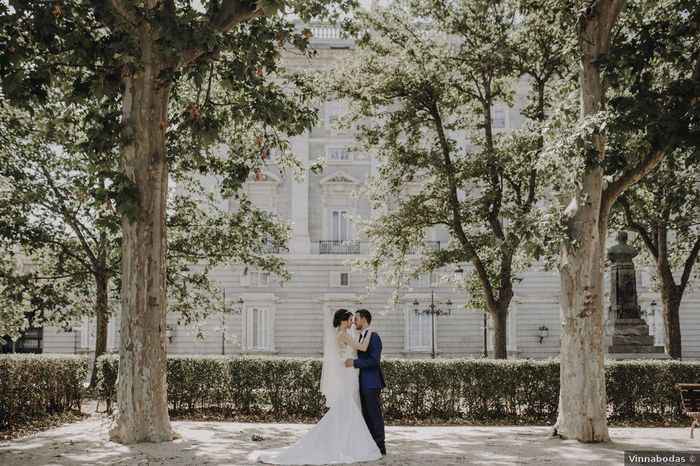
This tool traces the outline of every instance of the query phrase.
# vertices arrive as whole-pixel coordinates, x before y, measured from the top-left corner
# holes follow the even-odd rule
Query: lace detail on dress
[[[356,356],[356,352],[349,344],[337,342],[337,345],[336,345],[339,357],[340,357],[341,361],[345,361],[347,359],[354,359]]]

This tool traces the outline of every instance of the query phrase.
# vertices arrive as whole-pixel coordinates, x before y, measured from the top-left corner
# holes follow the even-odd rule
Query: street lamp
[[[430,303],[427,308],[421,309],[419,308],[420,304],[417,299],[413,301],[414,311],[416,315],[420,314],[431,315],[431,321],[432,343],[431,356],[434,360],[436,356],[435,337],[435,317],[443,315],[451,315],[452,300],[448,299],[444,302],[435,302],[434,290],[431,288],[431,296]],[[443,305],[447,307],[445,309],[438,307]]]
[[[222,330],[221,353],[223,355],[225,355],[226,343],[226,317],[227,309],[226,290],[224,287],[223,292],[223,297],[222,320]],[[240,296],[239,299],[234,302],[234,306],[231,307],[230,312],[234,314],[238,315],[242,314],[243,309],[244,301]]]
[[[482,326],[483,334],[483,357],[488,359],[488,317],[486,311],[483,314],[483,328]],[[464,271],[460,264],[454,272],[457,277],[461,279],[464,275]]]

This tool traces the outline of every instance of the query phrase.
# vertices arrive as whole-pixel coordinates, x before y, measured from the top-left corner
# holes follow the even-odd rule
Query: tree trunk
[[[508,305],[504,306],[500,306],[491,314],[494,322],[494,359],[507,359],[507,327]]]
[[[665,329],[665,348],[667,353],[672,359],[682,359],[682,340],[679,314],[682,297],[682,293],[679,286],[677,286],[667,261],[660,256],[657,265],[657,269],[658,273],[661,278],[661,298],[663,307],[662,312]]]
[[[96,328],[96,334],[95,349],[91,375],[90,380],[90,388],[96,387],[97,364],[98,358],[106,352],[107,342],[107,333],[109,320],[108,285],[108,279],[105,273],[103,272],[95,275],[96,287],[96,302],[95,306]]]
[[[665,341],[666,351],[669,356],[674,359],[682,360],[682,346],[681,331],[679,315],[681,300],[680,296],[673,295],[667,300],[662,298],[663,304],[663,313],[665,329]]]
[[[603,134],[596,132],[586,144],[587,158],[581,184],[564,213],[568,237],[562,242],[560,270],[561,289],[560,308],[562,327],[560,359],[560,392],[557,422],[553,430],[556,435],[585,442],[609,441],[606,414],[607,401],[606,396],[603,342],[603,255],[605,248],[610,200],[603,198],[603,182],[606,141]],[[579,46],[581,53],[580,85],[581,89],[581,119],[595,114],[603,108],[605,96],[599,64],[609,49],[610,32],[624,3],[624,0],[601,0],[588,3],[579,20]]]
[[[602,192],[602,169],[596,167],[584,177],[583,193],[579,197],[581,203],[570,225],[570,240],[564,242],[561,254],[560,275],[561,285],[560,311],[562,326],[560,361],[560,391],[558,417],[554,430],[557,435],[586,442],[609,441],[606,419],[606,398],[603,341],[603,281],[602,258],[607,231],[607,222],[600,218],[600,204]]]
[[[156,40],[145,31],[140,39],[142,54],[140,68],[132,75],[124,78],[123,116],[124,140],[122,151],[122,170],[138,189],[138,205],[134,215],[124,215],[122,219],[123,242],[122,251],[121,329],[118,386],[118,415],[110,433],[113,440],[126,444],[140,442],[159,442],[172,440],[173,436],[168,413],[166,370],[166,233],[165,222],[168,176],[165,147],[169,85],[157,79],[165,63],[155,49]]]
[[[661,280],[661,295],[663,306],[663,314],[665,329],[665,348],[668,355],[675,359],[681,359],[682,355],[680,322],[679,317],[680,304],[682,300],[683,292],[683,288],[677,285],[674,278],[669,261],[668,240],[668,220],[671,213],[670,204],[663,211],[663,221],[656,225],[656,236],[658,253],[657,258],[657,271]]]

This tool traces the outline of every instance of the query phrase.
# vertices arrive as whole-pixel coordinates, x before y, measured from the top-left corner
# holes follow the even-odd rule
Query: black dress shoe
[[[386,451],[385,449],[381,449],[380,452],[382,456],[386,456]]]

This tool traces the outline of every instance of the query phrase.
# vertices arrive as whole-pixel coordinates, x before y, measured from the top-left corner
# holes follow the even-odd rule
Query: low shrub
[[[88,371],[88,362],[86,358],[74,356],[34,355],[0,355],[0,429],[4,430],[15,424],[24,422],[54,414],[80,408],[83,387]]]
[[[559,364],[557,360],[520,360],[451,359],[447,360],[385,360],[382,365],[388,385],[382,396],[385,416],[389,422],[508,422],[551,423],[556,419],[559,385]],[[207,356],[173,357],[168,358],[168,397],[172,410],[179,413],[203,409],[228,414],[271,416],[280,421],[320,417],[324,411],[324,400],[319,391],[321,360],[308,358],[268,358]],[[679,421],[684,419],[680,409],[680,398],[674,387],[675,382],[700,382],[700,362],[656,361],[610,361],[606,366],[609,419],[614,422]],[[115,386],[119,360],[113,356],[104,356],[98,363],[99,396],[110,405],[116,400]]]

